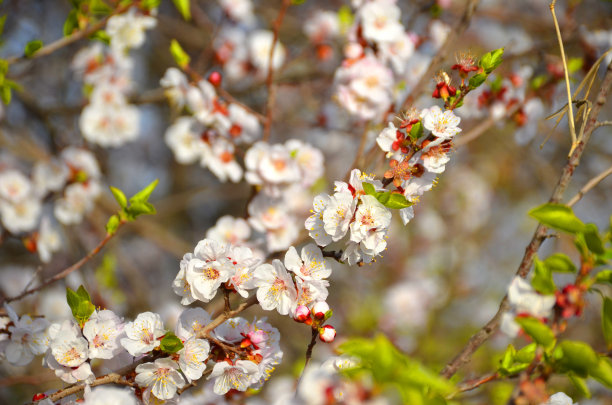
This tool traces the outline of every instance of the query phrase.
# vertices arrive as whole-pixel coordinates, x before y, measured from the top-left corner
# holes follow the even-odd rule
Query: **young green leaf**
[[[571,381],[576,388],[583,396],[587,398],[591,398],[591,394],[589,389],[584,379],[570,373],[568,376]]]
[[[555,338],[554,334],[550,328],[539,320],[535,318],[529,317],[518,317],[514,319],[522,328],[526,334],[530,336],[535,342],[541,345],[546,348],[549,348],[553,346],[555,342]]]
[[[413,205],[413,203],[409,202],[404,196],[403,194],[395,193],[391,193],[389,198],[387,202],[383,204],[388,208],[395,209],[401,209],[409,207]]]
[[[127,199],[124,193],[119,189],[112,186],[110,186],[110,189],[116,201],[117,201],[121,208],[125,208],[127,205]]]
[[[371,183],[363,182],[362,185],[364,192],[369,195],[376,197],[377,193],[375,190],[374,186]]]
[[[177,352],[183,348],[183,344],[179,338],[172,332],[168,332],[162,339],[160,343],[160,349],[164,352],[169,354],[173,354]]]
[[[423,133],[423,126],[421,122],[421,120],[413,125],[409,133],[409,136],[413,139],[417,139],[421,137]]]
[[[31,57],[39,50],[43,47],[43,42],[40,40],[34,40],[29,42],[28,42],[25,47],[24,52],[25,57],[29,58]]]
[[[156,187],[159,182],[158,178],[148,185],[143,189],[135,194],[130,198],[130,203],[132,204],[138,202],[147,202],[151,194]]]
[[[604,297],[603,305],[602,310],[602,328],[605,340],[607,344],[608,348],[612,348],[612,299],[608,298],[609,297]]]
[[[543,294],[552,294],[556,291],[556,287],[553,280],[552,275],[551,269],[546,266],[544,262],[541,261],[536,257],[534,261],[534,275],[531,283],[534,289],[539,292]]]
[[[482,56],[479,62],[479,66],[483,68],[486,73],[489,74],[498,67],[501,63],[503,59],[504,47],[487,53]]]
[[[118,215],[112,215],[107,222],[106,226],[105,228],[108,235],[113,235],[117,230],[119,226],[120,222]]]
[[[469,79],[469,86],[471,90],[478,88],[478,87],[484,83],[487,77],[487,73],[477,73]]]
[[[590,372],[590,376],[608,388],[612,389],[612,362],[609,358],[603,357],[599,357],[597,365],[589,370]]]
[[[587,343],[579,341],[571,341],[567,340],[560,343],[555,349],[553,355],[557,365],[560,366],[561,370],[566,370],[574,372],[578,376],[585,378],[589,375],[589,371],[598,366],[598,358],[595,352]]]
[[[172,0],[175,6],[184,19],[184,20],[189,21],[191,18],[190,4],[190,0]]]
[[[599,272],[595,277],[594,283],[607,283],[612,284],[612,270],[607,269]]]
[[[188,66],[190,62],[190,58],[188,54],[184,51],[178,42],[174,39],[172,39],[170,47],[170,51],[174,59],[178,66],[184,69]]]
[[[571,208],[563,204],[547,203],[530,210],[528,214],[537,220],[545,226],[573,234],[585,231],[586,225],[578,218],[574,214]]]
[[[544,265],[549,268],[552,272],[567,273],[574,273],[578,270],[571,260],[567,255],[560,253],[555,253],[544,260]]]
[[[81,285],[76,292],[68,288],[66,295],[67,301],[70,308],[74,317],[79,323],[82,327],[94,311],[95,307],[92,303],[89,294],[82,285]]]
[[[584,239],[589,250],[596,254],[604,254],[605,251],[602,240],[601,240],[597,226],[594,224],[590,223],[585,225],[585,230],[583,231]]]

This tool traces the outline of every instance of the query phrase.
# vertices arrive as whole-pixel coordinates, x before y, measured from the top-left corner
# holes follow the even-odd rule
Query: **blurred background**
[[[399,1],[403,23],[416,46],[394,94],[399,101],[411,94],[414,108],[426,108],[437,102],[429,97],[436,83],[432,77],[420,77],[448,35],[452,38],[451,52],[437,70],[449,71],[457,53],[471,51],[474,55],[505,46],[504,62],[493,80],[466,98],[465,106],[457,110],[463,128],[451,159],[436,186],[416,204],[415,217],[406,227],[395,216],[384,257],[363,267],[334,264],[328,301],[334,312],[333,323],[338,331],[337,343],[348,337],[386,334],[401,350],[438,371],[466,344],[468,338],[494,315],[517,268],[537,223],[526,214],[529,209],[547,201],[565,162],[570,142],[565,118],[555,129],[553,120],[544,120],[566,103],[558,45],[547,1],[480,1],[467,29],[458,36],[453,31],[465,10],[465,1]],[[87,89],[72,66],[75,55],[92,42],[83,39],[44,57],[11,65],[9,77],[20,85],[9,105],[0,107],[0,170],[17,169],[29,177],[36,162],[57,155],[67,146],[82,146],[93,153],[100,164],[102,191],[93,208],[80,224],[65,226],[53,221],[61,239],[61,249],[45,265],[24,246],[24,236],[4,231],[0,248],[0,290],[9,297],[23,290],[28,283],[53,274],[80,259],[104,237],[106,220],[117,208],[108,187],[116,186],[130,196],[156,178],[161,180],[151,199],[158,213],[126,225],[101,253],[64,281],[13,304],[18,313],[43,314],[53,322],[71,315],[65,300],[65,286],[85,285],[96,303],[130,319],[145,310],[161,313],[170,328],[183,307],[171,288],[183,254],[190,252],[222,215],[245,217],[251,189],[247,182],[221,182],[206,167],[178,164],[163,135],[178,116],[169,106],[159,82],[168,68],[176,65],[168,49],[171,40],[176,38],[192,59],[191,67],[204,78],[215,70],[224,74],[223,89],[255,111],[264,112],[267,99],[265,77],[231,75],[220,55],[223,30],[232,20],[230,12],[243,2],[192,1],[192,20],[186,23],[169,0],[159,4],[156,27],[147,31],[145,44],[129,52],[133,64],[129,100],[139,110],[138,138],[116,148],[102,148],[83,139],[78,120],[87,102]],[[308,216],[314,194],[327,192],[353,168],[364,127],[334,103],[334,73],[342,60],[350,2],[309,0],[289,8],[280,28],[279,39],[287,51],[284,63],[276,75],[277,89],[270,143],[299,139],[320,149],[325,156],[324,175],[307,193],[295,196],[299,224]],[[557,2],[557,12],[568,58],[575,58],[574,85],[579,83],[597,58],[612,45],[612,2],[599,0]],[[45,45],[63,37],[63,25],[72,7],[69,1],[5,0],[0,7],[0,15],[6,15],[0,58],[21,55],[27,42],[40,39]],[[30,399],[34,392],[60,388],[57,378],[37,360],[25,368],[0,362],[0,403],[20,403]],[[252,306],[243,317],[265,317],[280,330],[284,358],[268,385],[299,374],[310,335],[309,328],[277,314]],[[574,195],[586,182],[612,164],[612,140],[609,126],[596,130],[563,201]],[[606,229],[612,212],[612,179],[606,179],[574,207],[577,217]],[[595,347],[605,347],[600,329],[598,297],[590,297],[584,315],[571,321],[566,335],[589,342]],[[510,339],[499,333],[477,352],[461,374],[465,379],[493,370]],[[383,155],[374,142],[385,122],[369,124],[364,151],[356,166],[366,173],[384,174]],[[512,382],[491,383],[461,398],[461,403],[486,404],[505,403],[513,388]],[[303,28],[320,10],[337,14],[340,22],[337,34],[318,44]],[[277,16],[280,1],[253,1],[253,26],[269,30]],[[547,239],[539,253],[541,259],[557,251],[578,259],[571,240],[561,237]],[[611,404],[612,395],[595,382],[591,387],[594,399],[580,404]],[[313,362],[323,362],[333,351],[334,345],[316,345]],[[573,389],[565,379],[552,380],[552,386],[571,395]],[[44,199],[43,212],[50,213],[57,193]],[[222,308],[222,297],[204,306],[211,313]],[[303,226],[294,246],[309,242]],[[600,116],[600,121],[612,117],[610,102]],[[245,147],[236,152],[241,165]],[[260,237],[252,242],[266,251]],[[595,78],[594,93],[602,78]],[[270,257],[285,257],[283,251]]]

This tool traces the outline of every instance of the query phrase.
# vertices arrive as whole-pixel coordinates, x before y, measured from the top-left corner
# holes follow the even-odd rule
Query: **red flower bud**
[[[213,86],[217,87],[221,85],[222,79],[222,75],[218,71],[214,71],[208,76],[208,80]]]
[[[328,343],[330,343],[334,341],[336,335],[336,331],[334,327],[330,325],[325,325],[319,329],[319,337],[321,341]]]

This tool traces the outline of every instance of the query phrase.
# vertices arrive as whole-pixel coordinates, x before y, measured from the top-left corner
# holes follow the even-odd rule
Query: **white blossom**
[[[184,342],[183,347],[178,353],[179,355],[179,364],[180,368],[190,382],[201,378],[202,374],[206,367],[205,360],[207,359],[210,349],[208,341],[201,339],[190,338]]]
[[[8,362],[17,366],[23,366],[28,364],[33,360],[34,356],[44,353],[47,349],[48,343],[47,329],[50,323],[43,318],[37,318],[33,319],[26,315],[19,318],[12,308],[5,304],[5,308],[13,325],[8,327],[11,336],[9,341],[4,347],[4,353]]]
[[[177,389],[185,386],[185,381],[179,371],[179,365],[174,361],[169,358],[161,358],[152,363],[146,363],[138,365],[135,370],[137,374],[134,381],[139,385],[145,387],[151,387],[151,391],[154,396],[160,399],[164,400],[173,398],[176,394]]]
[[[292,279],[287,272],[280,260],[276,259],[270,264],[266,263],[257,267],[255,271],[255,284],[258,288],[257,293],[257,297],[261,306],[265,310],[272,310],[277,309],[280,314],[287,315],[294,306],[297,296],[296,289]]]
[[[111,39],[111,46],[118,51],[123,51],[130,48],[138,48],[144,43],[145,39],[144,31],[148,29],[153,28],[156,24],[156,19],[153,17],[137,14],[135,8],[131,8],[128,12],[112,16],[108,21],[106,27],[106,31]]]
[[[109,310],[100,310],[93,313],[83,327],[83,334],[89,342],[89,358],[95,358],[110,359],[123,350],[120,341],[123,336],[124,325],[122,321],[116,314]]]
[[[7,170],[0,173],[0,199],[3,199],[11,203],[17,203],[26,199],[32,193],[32,185],[29,179],[19,171],[15,170]]]
[[[218,395],[224,395],[231,389],[239,391],[246,391],[251,384],[253,379],[259,372],[259,368],[254,362],[247,360],[238,360],[234,365],[224,361],[218,362],[216,363],[212,372],[208,379],[215,378],[214,389],[214,393]]]
[[[187,340],[193,337],[197,337],[200,332],[207,324],[211,322],[211,317],[203,308],[189,308],[180,315],[175,330],[176,335],[183,340]]]
[[[117,387],[107,386],[99,386],[92,389],[86,386],[83,397],[84,401],[84,405],[113,405],[117,404],[126,405],[137,405],[137,400],[134,394],[131,390]]]
[[[138,315],[136,319],[132,322],[127,323],[124,328],[126,336],[120,340],[121,345],[133,356],[138,356],[151,351],[161,344],[159,338],[166,334],[160,315],[152,312],[145,312]]]
[[[462,130],[458,126],[460,122],[460,117],[458,117],[450,110],[442,111],[439,106],[435,105],[428,109],[423,110],[422,114],[423,118],[422,122],[424,127],[432,132],[432,134],[442,140],[451,139]]]
[[[302,248],[300,256],[298,256],[297,251],[293,246],[289,248],[285,256],[284,263],[287,269],[288,270],[293,272],[303,280],[320,280],[329,277],[332,271],[326,259],[324,259],[320,248],[313,244],[308,244]]]

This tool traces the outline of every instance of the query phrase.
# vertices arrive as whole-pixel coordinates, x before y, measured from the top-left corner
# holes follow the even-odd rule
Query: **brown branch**
[[[7,59],[9,65],[27,60],[31,60],[46,56],[60,49],[88,36],[103,28],[111,17],[117,14],[124,12],[130,8],[134,4],[127,4],[117,8],[111,13],[96,23],[82,30],[78,31],[44,46],[32,55],[26,58],[25,54],[20,56],[14,56]]]
[[[290,0],[283,0],[277,17],[273,24],[273,39],[268,60],[268,69],[266,81],[266,87],[268,92],[268,96],[266,106],[263,137],[262,140],[267,142],[269,140],[272,120],[273,119],[272,114],[275,102],[276,92],[276,88],[273,82],[274,73],[273,60],[274,53],[278,40],[280,27],[285,14],[290,4]]]
[[[438,68],[449,54],[450,54],[452,42],[462,34],[466,30],[470,23],[472,17],[479,2],[479,0],[469,0],[466,5],[464,12],[460,20],[450,31],[445,41],[431,61],[426,71],[421,75],[421,79],[401,105],[399,111],[406,110],[412,103],[422,92],[425,86],[429,84],[428,78],[432,77]]]
[[[347,173],[345,175],[345,180],[348,181],[350,174],[354,168],[357,168],[361,159],[365,146],[367,140],[368,130],[369,126],[367,122],[364,124],[364,128],[360,138],[360,141],[357,152],[352,164],[350,166]]]
[[[3,298],[0,302],[0,305],[21,299],[26,296],[39,291],[45,287],[53,283],[66,277],[73,272],[79,269],[96,255],[113,237],[116,233],[111,234],[107,234],[105,238],[92,250],[88,254],[72,265],[46,280],[40,285],[36,287],[28,289],[16,296]],[[120,221],[119,228],[125,223]]]
[[[562,170],[560,177],[551,195],[549,202],[554,203],[560,202],[563,195],[576,168],[579,164],[586,145],[596,127],[598,116],[607,98],[612,86],[612,62],[607,67],[606,74],[590,115],[589,119],[586,123],[583,138],[579,139],[573,151]],[[498,330],[502,316],[509,308],[508,297],[504,296],[497,312],[494,316],[486,325],[470,338],[466,345],[444,368],[440,373],[443,377],[448,378],[455,374],[457,370],[470,361],[471,357],[476,350],[489,339],[492,334]],[[535,255],[546,238],[547,228],[541,224],[538,224],[515,275],[525,278],[529,272]]]
[[[565,204],[570,207],[574,205],[589,191],[596,186],[608,176],[612,174],[612,166],[611,166],[590,180],[581,188],[579,192]]]
[[[206,339],[209,332],[213,330],[228,319],[235,316],[258,302],[256,295],[254,295],[244,302],[239,305],[236,309],[222,314],[218,316],[212,321],[199,331],[197,338],[202,339]]]
[[[458,390],[453,396],[459,393],[469,391],[474,389],[486,383],[494,380],[500,377],[497,373],[498,372],[494,372],[478,378],[466,381],[458,385]]]
[[[304,366],[300,375],[297,381],[296,386],[295,392],[297,396],[300,383],[308,365],[312,357],[312,352],[315,345],[316,345],[318,333],[318,329],[313,327],[311,334],[311,340],[307,348],[305,355],[305,361]]]
[[[494,117],[490,116],[472,129],[464,134],[460,134],[454,142],[455,147],[463,146],[472,141],[473,141],[485,133],[489,129],[499,121],[499,119]],[[506,112],[506,117],[512,116],[522,106],[516,105]]]

